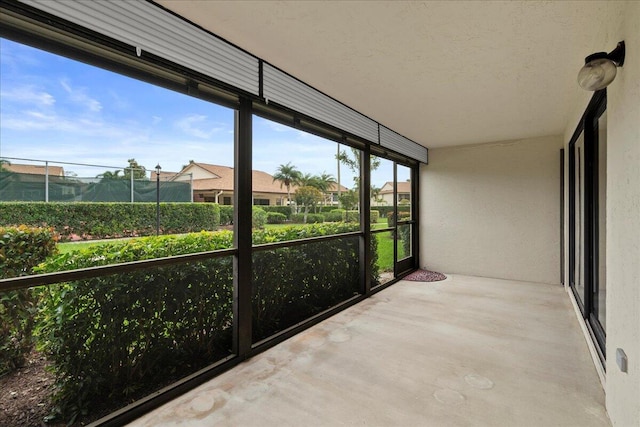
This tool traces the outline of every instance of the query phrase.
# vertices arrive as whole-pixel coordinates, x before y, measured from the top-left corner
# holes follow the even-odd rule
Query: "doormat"
[[[427,270],[420,269],[413,272],[403,278],[402,280],[412,281],[431,282],[446,280],[446,276],[444,274]]]

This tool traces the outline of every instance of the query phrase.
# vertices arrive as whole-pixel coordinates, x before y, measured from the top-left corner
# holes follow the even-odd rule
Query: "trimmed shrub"
[[[307,224],[323,223],[324,221],[324,216],[321,214],[313,214],[309,213],[307,216]]]
[[[325,220],[327,222],[342,222],[344,217],[344,213],[338,212],[330,212],[324,214]]]
[[[267,221],[267,213],[261,208],[253,205],[252,210],[252,229],[263,229]]]
[[[50,286],[41,291],[43,300],[38,317],[37,335],[41,349],[47,353],[56,377],[56,393],[54,397],[58,413],[67,421],[91,409],[100,411],[99,402],[127,403],[170,379],[183,377],[228,355],[232,345],[233,311],[233,256],[114,274]],[[253,263],[253,280],[254,292],[252,296],[254,341],[299,322],[353,296],[359,289],[359,266],[358,235],[344,238],[255,252]],[[173,236],[147,237],[98,245],[50,258],[38,268],[37,272],[49,272],[230,248],[233,244],[233,234],[229,230]],[[253,244],[293,240],[358,231],[358,225],[340,223],[297,226],[253,231]],[[373,267],[376,261],[376,239],[372,239]],[[377,284],[377,271],[373,269],[372,283]]]
[[[360,219],[359,212],[354,210],[350,210],[345,212],[345,222],[359,222]]]
[[[304,214],[300,214],[296,213],[297,214],[292,214],[290,217],[291,222],[295,224],[303,224],[304,222]]]
[[[229,205],[220,205],[220,225],[224,226],[233,224],[234,214],[234,207]]]
[[[267,223],[270,224],[280,224],[284,223],[287,219],[287,216],[281,213],[277,212],[267,212]]]
[[[33,339],[34,317],[37,310],[37,298],[33,288],[14,291],[0,292],[0,375],[24,364],[25,357],[31,350],[33,346]],[[8,278],[31,274],[33,267],[44,261],[47,257],[56,253],[56,242],[57,238],[52,229],[30,228],[22,225],[15,228],[0,227],[0,278]]]
[[[291,207],[287,206],[259,206],[268,213],[270,212],[279,213],[285,215],[288,220],[291,214]]]
[[[400,221],[409,219],[410,217],[410,212],[406,211],[399,211],[398,214],[398,218]],[[389,227],[393,227],[395,224],[394,217],[394,213],[392,212],[387,215],[387,222]]]
[[[37,227],[52,227],[63,241],[73,237],[90,238],[109,238],[154,235],[156,231],[156,203],[91,203],[79,202],[69,203],[11,202],[9,203],[0,203],[0,226],[9,226],[21,224]],[[217,229],[220,223],[220,207],[215,203],[160,203],[160,229],[163,234],[183,233]]]
[[[385,218],[391,213],[393,213],[395,207],[391,206],[372,206],[372,209],[374,209],[378,211],[380,215],[380,217]]]
[[[352,297],[359,293],[359,236],[351,236],[332,240],[317,242],[265,251],[259,251],[254,254],[253,289],[252,307],[253,315],[253,338],[255,342],[270,336]],[[295,226],[269,230],[265,232],[254,234],[254,244],[346,233],[359,230],[358,224],[332,223],[324,223],[305,226]],[[376,266],[377,260],[377,239],[373,238],[371,243],[372,247],[372,287],[379,283]]]
[[[232,345],[232,330],[233,258],[228,256],[205,260],[115,274],[50,286],[42,290],[43,301],[38,318],[37,335],[41,350],[46,351],[56,377],[56,389],[54,400],[58,414],[67,421],[87,412],[90,404],[99,408],[101,402],[109,401],[124,404],[139,396],[136,392],[154,390],[169,379],[185,376],[226,356]],[[43,263],[40,272],[55,271],[228,248],[232,246],[233,236],[231,231],[206,232],[177,236],[148,237],[93,246],[87,249],[62,254]]]
[[[372,224],[373,224],[377,223],[380,217],[380,212],[377,210],[371,210],[370,213],[370,220]]]

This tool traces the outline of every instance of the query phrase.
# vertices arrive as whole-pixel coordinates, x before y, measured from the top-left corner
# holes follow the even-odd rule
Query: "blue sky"
[[[80,177],[93,177],[105,171],[127,166],[127,159],[134,158],[149,170],[159,163],[164,171],[179,171],[189,160],[233,166],[233,110],[197,99],[4,39],[0,39],[0,157],[48,160],[54,166],[56,161],[102,165],[112,168],[92,168],[74,165],[62,165],[67,172],[72,171]],[[255,117],[254,124],[253,168],[273,174],[280,164],[291,162],[303,173],[319,174],[325,172],[337,176],[336,143],[275,123]],[[380,168],[372,173],[372,181],[377,187],[393,179],[391,163],[384,161]],[[344,165],[341,170],[343,186],[352,187],[352,175]],[[404,180],[409,176],[403,171],[398,178]],[[13,159],[12,163],[29,163]]]

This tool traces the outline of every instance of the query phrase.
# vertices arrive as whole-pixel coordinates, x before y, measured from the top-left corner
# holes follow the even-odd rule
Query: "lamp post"
[[[160,173],[161,167],[158,163],[155,168],[156,174],[156,236],[160,235],[159,234],[160,224],[160,192],[159,194],[160,188]]]

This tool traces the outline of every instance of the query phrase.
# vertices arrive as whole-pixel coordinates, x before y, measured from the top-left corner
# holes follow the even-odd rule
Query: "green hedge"
[[[91,409],[100,410],[96,402],[127,403],[170,379],[183,377],[227,355],[232,346],[233,260],[231,256],[209,260],[111,275],[50,286],[40,291],[43,297],[36,333],[41,349],[47,353],[56,377],[56,394],[54,398],[61,417],[68,420]],[[299,322],[348,298],[359,290],[358,236],[256,252],[253,257],[253,296],[254,341]],[[145,237],[126,241],[118,241],[58,255],[40,266],[38,272],[50,272],[228,248],[234,244],[232,231],[193,233],[180,236]],[[358,225],[338,223],[288,227],[253,231],[253,244],[292,240],[357,231]],[[376,239],[372,239],[373,267],[376,261]],[[375,270],[371,281],[378,283]]]
[[[286,220],[290,218],[292,212],[291,207],[287,206],[259,206],[268,213],[270,212],[282,214],[286,216]]]
[[[281,213],[277,212],[267,212],[267,223],[270,224],[282,224],[287,220],[287,216]]]
[[[224,226],[233,224],[234,214],[234,207],[229,205],[220,205],[220,225],[224,225]]]
[[[409,216],[411,215],[409,211],[400,211],[399,210],[398,215],[399,220],[407,220],[411,217]],[[394,218],[394,213],[392,212],[387,215],[387,222],[389,227],[393,227],[395,225]]]
[[[323,214],[318,214],[308,213],[306,216],[306,224],[323,223],[325,219]],[[305,224],[305,216],[302,212],[297,214],[291,214],[291,222],[295,224]]]
[[[11,202],[9,203],[0,203],[0,226],[10,226],[21,224],[38,227],[52,227],[60,236],[63,241],[73,237],[84,238],[108,238],[152,235],[156,233],[156,203],[50,203],[28,202]],[[217,204],[207,203],[160,203],[160,230],[162,234],[184,233],[218,229],[220,222],[220,209]]]
[[[34,325],[34,316],[37,309],[37,297],[32,289],[14,291],[0,292],[0,375],[23,364],[26,356],[31,350],[33,346],[33,340],[32,333]],[[56,253],[56,236],[52,229],[30,228],[23,225],[15,228],[0,227],[0,278],[8,278],[31,274],[33,267],[44,261],[47,257]]]
[[[377,210],[382,218],[386,218],[390,214],[394,212],[394,207],[392,206],[371,206],[371,208]]]
[[[203,261],[141,270],[50,286],[42,290],[43,303],[38,317],[36,334],[42,350],[46,352],[56,376],[56,392],[53,398],[58,412],[66,422],[91,410],[99,410],[100,402],[124,404],[137,397],[138,390],[154,390],[156,386],[189,374],[227,355],[231,346],[233,259],[229,256]],[[182,236],[148,237],[93,246],[87,249],[64,254],[49,260],[39,268],[41,272],[48,272],[227,248],[232,247],[233,237],[230,231],[192,233]]]

